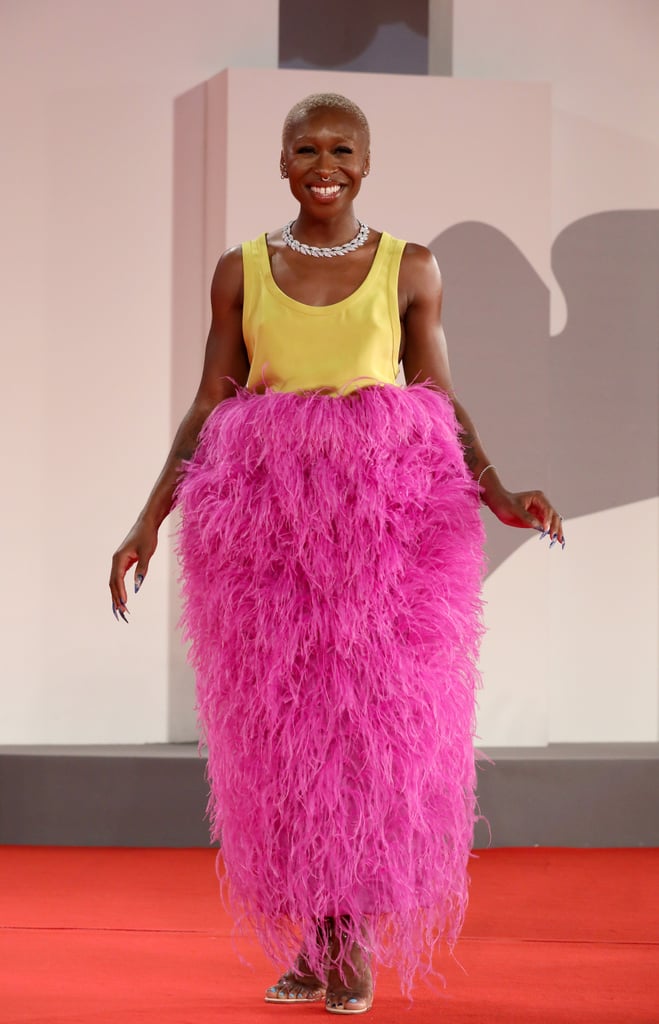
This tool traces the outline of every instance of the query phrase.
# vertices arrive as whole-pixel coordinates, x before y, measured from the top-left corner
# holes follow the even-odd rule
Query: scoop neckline
[[[294,298],[283,291],[274,279],[271,266],[267,242],[267,232],[263,233],[259,238],[264,266],[266,284],[276,297],[292,307],[316,315],[338,310],[355,300],[367,287],[377,271],[384,257],[385,237],[389,237],[387,231],[382,231],[378,240],[377,247],[366,276],[357,288],[347,296],[334,303],[316,306],[304,303]]]

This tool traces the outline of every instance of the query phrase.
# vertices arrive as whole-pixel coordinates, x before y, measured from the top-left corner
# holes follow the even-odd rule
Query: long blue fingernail
[[[123,620],[124,622],[128,623],[128,619],[127,619],[125,614],[124,609],[119,609],[119,614]]]
[[[544,530],[541,534],[540,538],[539,539],[541,540],[545,538],[548,534],[549,532],[548,530]]]
[[[550,543],[549,545],[549,549],[550,549],[555,545],[557,541],[555,537]]]
[[[565,538],[564,538],[561,543],[562,550],[564,550],[566,545],[566,541]]]
[[[112,607],[112,609],[115,619],[119,620],[119,618],[116,607],[113,602]]]
[[[144,576],[142,574],[138,574],[135,581],[134,590],[135,594],[137,594],[144,580]]]

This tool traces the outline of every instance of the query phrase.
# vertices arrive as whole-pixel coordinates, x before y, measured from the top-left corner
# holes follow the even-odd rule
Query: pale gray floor
[[[207,847],[205,760],[194,743],[173,744],[82,746],[0,746],[0,844],[34,845]],[[475,846],[569,846],[584,847],[659,846],[659,817],[655,812],[659,790],[659,744],[554,744],[544,748],[486,748],[477,768],[480,811],[489,822],[491,833],[482,821],[476,827]]]
[[[600,760],[659,759],[659,743],[597,743],[579,744],[557,743],[542,747],[481,747],[484,754],[496,761],[511,760]],[[135,757],[176,758],[199,757],[196,743],[155,743],[150,744],[75,745],[0,745],[0,757],[4,755],[34,756]]]

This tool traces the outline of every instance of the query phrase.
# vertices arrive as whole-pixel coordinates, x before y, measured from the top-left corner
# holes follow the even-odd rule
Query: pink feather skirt
[[[343,944],[360,941],[380,964],[397,966],[404,991],[410,992],[414,975],[432,972],[432,950],[441,939],[454,944],[462,923],[468,895],[467,867],[476,812],[473,740],[483,565],[483,537],[477,489],[465,466],[452,405],[441,392],[426,385],[377,385],[338,397],[320,393],[240,392],[218,405],[206,422],[193,460],[187,466],[176,493],[183,517],[179,537],[184,605],[183,622],[196,675],[201,743],[207,748],[212,838],[221,842],[222,877],[238,927],[249,924],[274,962],[290,967],[302,943],[316,972],[322,971],[327,941],[318,937],[318,924],[328,917],[341,917]]]

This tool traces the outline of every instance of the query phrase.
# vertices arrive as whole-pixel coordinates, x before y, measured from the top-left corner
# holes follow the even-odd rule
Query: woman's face
[[[287,172],[292,193],[304,209],[321,216],[340,212],[350,206],[361,186],[362,179],[369,169],[368,140],[362,126],[351,114],[333,108],[311,112],[298,118],[289,129],[283,141],[282,166]]]

